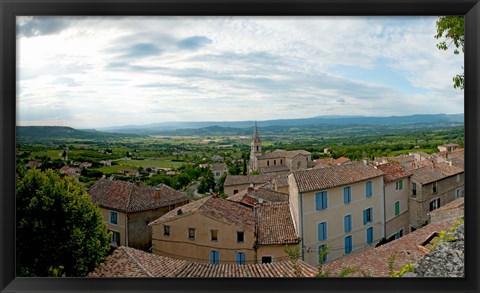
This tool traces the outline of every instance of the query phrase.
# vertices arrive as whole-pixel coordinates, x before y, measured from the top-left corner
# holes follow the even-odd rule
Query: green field
[[[123,168],[130,167],[135,169],[139,167],[143,167],[145,169],[149,167],[166,168],[170,168],[175,169],[181,167],[185,162],[180,162],[168,160],[121,160],[116,162],[118,165],[109,166],[98,168],[98,170],[106,174],[118,173],[118,170]]]

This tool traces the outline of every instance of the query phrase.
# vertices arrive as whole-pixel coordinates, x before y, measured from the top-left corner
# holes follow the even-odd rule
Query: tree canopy
[[[100,263],[109,251],[110,238],[98,207],[93,203],[82,185],[67,177],[61,177],[51,169],[44,172],[34,169],[26,172],[24,177],[17,183],[16,198],[17,211],[16,218],[17,229],[16,234],[17,261],[17,276],[41,277],[52,276],[82,277],[86,275]]]
[[[437,44],[437,48],[441,50],[448,50],[452,44],[454,45],[453,52],[456,55],[460,54],[460,50],[464,54],[464,16],[442,16],[436,23],[437,30],[437,34],[435,36],[436,39],[444,39]],[[464,89],[464,73],[456,75],[453,79],[454,84],[454,88]]]

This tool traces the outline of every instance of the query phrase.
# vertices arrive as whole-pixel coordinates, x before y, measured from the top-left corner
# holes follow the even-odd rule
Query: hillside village
[[[425,245],[442,231],[447,230],[463,217],[464,179],[464,149],[455,144],[439,145],[437,153],[412,152],[408,154],[357,161],[345,157],[312,159],[311,153],[304,150],[274,150],[264,153],[259,131],[255,123],[250,144],[247,175],[231,175],[221,156],[213,156],[211,164],[200,164],[201,170],[209,170],[216,185],[223,183],[223,195],[211,190],[208,196],[194,196],[161,183],[151,187],[139,181],[131,182],[104,176],[87,189],[93,203],[98,204],[111,236],[112,253],[90,276],[95,277],[134,276],[256,277],[319,276],[319,266],[325,268],[332,276],[341,275],[346,268],[355,276],[387,276],[392,273],[388,265],[391,256],[396,255],[395,269],[399,270],[410,262],[418,261],[430,251]],[[87,161],[77,166],[63,166],[57,171],[61,174],[76,178],[93,165]],[[137,169],[121,167],[122,176],[139,176]],[[25,168],[38,168],[40,163],[32,159]],[[110,166],[112,162],[104,159],[100,164]]]

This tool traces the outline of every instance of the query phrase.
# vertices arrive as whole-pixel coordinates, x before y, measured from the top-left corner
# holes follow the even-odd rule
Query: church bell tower
[[[254,132],[252,138],[251,145],[250,164],[250,171],[252,171],[258,169],[258,162],[257,157],[262,155],[261,142],[260,138],[258,134],[257,124],[255,121]]]

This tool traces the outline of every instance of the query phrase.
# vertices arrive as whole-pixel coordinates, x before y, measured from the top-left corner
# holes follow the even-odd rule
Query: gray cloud
[[[178,47],[182,49],[188,49],[190,50],[197,49],[204,46],[209,44],[212,43],[212,40],[204,36],[192,36],[194,37],[190,37],[183,40],[178,43]]]

